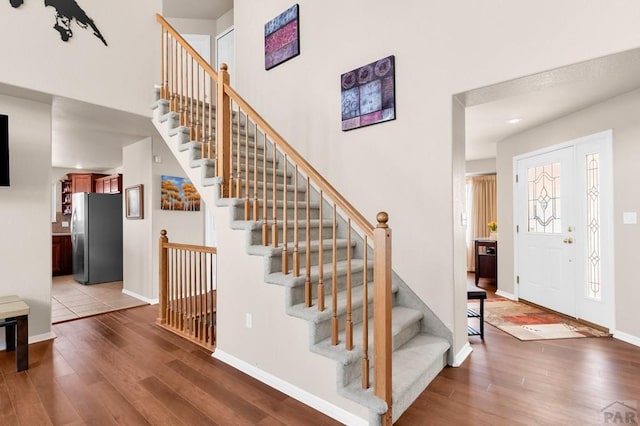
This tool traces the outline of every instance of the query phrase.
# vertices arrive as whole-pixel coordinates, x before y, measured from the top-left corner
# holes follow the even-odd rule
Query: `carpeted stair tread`
[[[305,271],[301,270],[300,276],[296,277],[291,273],[285,275],[281,272],[270,273],[265,276],[265,282],[290,287],[303,286],[306,280]],[[364,266],[364,261],[361,259],[352,259],[351,264],[351,271],[354,275],[357,273],[362,274]],[[338,276],[345,276],[347,273],[347,261],[338,261],[336,264],[336,269]],[[323,264],[324,270],[323,278],[325,283],[330,283],[333,275],[332,266],[324,265]],[[319,269],[318,264],[310,267],[310,277],[312,283],[318,283]],[[367,264],[369,269],[373,269],[373,262],[369,260]],[[373,275],[370,272],[370,277]]]
[[[392,342],[394,350],[400,347],[415,336],[419,330],[419,323],[423,317],[422,313],[413,309],[401,306],[394,306],[392,309]],[[320,353],[326,356],[331,357],[336,356],[334,353],[337,349],[339,358],[333,358],[347,362],[352,362],[358,359],[362,355],[353,354],[353,352],[362,353],[362,341],[354,341],[354,349],[351,351],[331,345],[331,338],[328,338],[314,345],[314,352]],[[370,316],[368,322],[368,331],[369,353],[373,358],[373,329],[374,331],[373,317]],[[363,326],[362,321],[354,322],[353,333],[354,336],[362,336]],[[343,329],[339,336],[341,342],[345,342],[345,333]],[[411,328],[416,332],[410,331],[408,336],[404,332]],[[368,311],[371,315],[373,311]],[[371,360],[371,365],[373,365],[373,360]]]
[[[279,243],[278,247],[273,247],[272,245],[264,246],[260,244],[258,245],[252,245],[247,248],[247,252],[252,255],[273,256],[281,256],[283,249],[283,244]],[[322,242],[322,247],[325,259],[326,261],[332,258],[333,239],[324,239]],[[310,242],[310,252],[314,258],[313,260],[316,260],[319,252],[320,244],[318,240],[314,240]],[[337,250],[342,250],[348,247],[348,241],[345,239],[336,239],[336,246]],[[306,252],[306,241],[300,241],[298,245],[299,252],[302,262]],[[291,256],[294,251],[295,245],[291,241],[287,245],[287,250]],[[355,246],[355,242],[351,241],[351,247]],[[303,267],[301,270],[301,274],[304,269]],[[292,266],[290,265],[290,270]]]
[[[306,307],[304,303],[299,303],[288,308],[287,313],[293,316],[317,323],[331,319],[333,314],[331,308],[332,304],[331,299],[325,301],[326,309],[323,311],[317,311],[317,298],[312,298],[312,307]],[[352,310],[363,306],[363,294],[364,288],[361,284],[352,288]],[[344,290],[337,293],[337,311],[338,315],[346,313],[347,301],[347,292]],[[373,302],[373,282],[368,282],[368,301]]]
[[[445,338],[424,334],[418,334],[408,342],[393,352],[392,371],[393,422],[397,419],[415,400],[425,388],[446,365],[445,356],[451,345]],[[340,390],[341,394],[381,414],[386,411],[386,404],[381,400],[373,395],[373,388],[362,389],[360,377]],[[373,380],[373,367],[370,371],[371,380]]]

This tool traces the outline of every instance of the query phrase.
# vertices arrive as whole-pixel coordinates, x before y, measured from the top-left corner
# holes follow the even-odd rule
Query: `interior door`
[[[231,86],[235,86],[235,55],[234,32],[234,27],[230,27],[218,35],[215,40],[216,52],[216,71],[219,71],[221,63],[226,63],[228,67],[228,71],[230,75],[230,82]]]
[[[518,254],[519,276],[519,297],[526,300],[568,315],[575,316],[576,308],[574,291],[575,275],[575,251],[574,238],[575,222],[574,179],[574,161],[573,148],[565,148],[527,158],[518,161]]]
[[[612,153],[613,137],[612,131],[606,131],[569,142],[561,148],[519,159],[516,165],[518,180],[516,187],[517,261],[517,273],[519,281],[518,294],[520,298],[571,316],[613,329],[615,307],[613,270],[613,157]]]

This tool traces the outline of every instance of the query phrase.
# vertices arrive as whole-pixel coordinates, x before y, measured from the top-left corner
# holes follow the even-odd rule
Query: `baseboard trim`
[[[140,300],[152,305],[155,305],[159,303],[159,299],[150,299],[138,294],[125,289],[124,290],[123,288],[122,293]]]
[[[460,367],[472,352],[473,350],[470,344],[467,342],[458,352],[455,356],[453,362],[452,367]]]
[[[40,342],[54,339],[57,337],[53,331],[50,331],[50,332],[37,335],[33,336],[30,336],[28,340],[29,344],[37,343]],[[0,350],[6,350],[6,342],[2,342],[1,344],[0,342]]]
[[[514,294],[503,291],[499,289],[495,292],[496,295],[512,300],[518,300],[518,299]]]
[[[633,345],[636,346],[640,347],[640,338],[636,336],[634,336],[617,330],[613,332],[613,337],[617,339]]]
[[[304,390],[264,371],[217,348],[212,357],[229,365],[270,386],[299,401],[344,424],[357,426],[361,425],[364,426],[368,425],[368,421],[359,417]]]

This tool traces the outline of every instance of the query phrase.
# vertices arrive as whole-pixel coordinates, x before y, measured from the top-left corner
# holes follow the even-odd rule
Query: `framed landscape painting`
[[[395,59],[392,55],[345,73],[341,75],[342,130],[345,131],[395,119],[396,115],[395,106]]]
[[[201,197],[192,183],[188,178],[161,175],[161,210],[194,211],[200,211]]]
[[[300,54],[299,41],[299,6],[296,4],[265,24],[264,39],[265,37],[265,69],[268,70]]]

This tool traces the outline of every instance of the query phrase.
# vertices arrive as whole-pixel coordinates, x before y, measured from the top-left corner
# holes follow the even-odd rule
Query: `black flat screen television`
[[[8,120],[8,115],[0,115],[0,186],[10,186],[9,160],[9,143]]]

